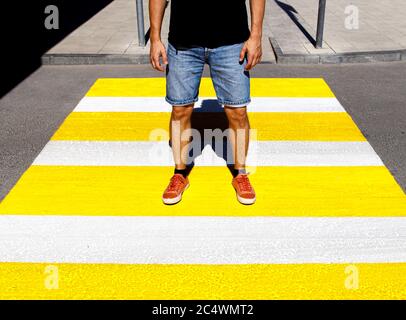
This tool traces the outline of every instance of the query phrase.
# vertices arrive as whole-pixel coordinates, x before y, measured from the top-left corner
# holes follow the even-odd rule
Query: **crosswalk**
[[[0,205],[0,298],[41,298],[198,299],[315,299],[406,298],[406,196],[323,79],[253,78],[251,82],[253,100],[248,108],[251,127],[257,131],[250,147],[247,163],[252,173],[251,180],[257,192],[257,203],[252,206],[242,206],[236,200],[225,160],[209,145],[203,145],[190,176],[191,185],[177,206],[163,206],[161,195],[173,171],[173,162],[168,140],[170,106],[164,102],[165,78],[121,78],[97,80]],[[226,118],[216,100],[210,78],[203,78],[191,125],[201,130],[227,127]],[[45,284],[49,264],[58,267],[58,289],[49,289]],[[347,281],[350,276],[359,276],[359,286],[349,289]]]

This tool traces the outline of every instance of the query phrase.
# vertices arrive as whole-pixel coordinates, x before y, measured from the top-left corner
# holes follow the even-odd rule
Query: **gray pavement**
[[[0,101],[0,200],[4,197],[42,149],[65,118],[70,113],[98,77],[146,77],[163,76],[152,70],[150,66],[141,65],[115,66],[43,66],[15,88]],[[263,65],[256,67],[252,73],[252,77],[324,77],[340,101],[351,116],[402,187],[406,191],[406,110],[405,106],[406,96],[406,62],[396,62],[389,64],[385,63],[349,65],[301,66]],[[207,69],[204,76],[208,76]]]
[[[276,63],[276,57],[279,63],[328,63],[406,60],[406,23],[404,17],[406,2],[402,0],[387,0],[383,2],[378,0],[327,0],[327,6],[324,44],[322,49],[314,49],[314,43],[317,18],[318,0],[267,0],[264,24],[264,54],[263,61],[267,63]],[[135,0],[115,0],[105,8],[48,51],[42,61],[46,64],[101,64],[148,63],[149,44],[145,47],[139,47],[138,42]],[[165,15],[162,33],[162,38],[166,43],[169,22],[170,6],[168,6]],[[149,29],[148,8],[148,0],[144,0],[145,31]]]

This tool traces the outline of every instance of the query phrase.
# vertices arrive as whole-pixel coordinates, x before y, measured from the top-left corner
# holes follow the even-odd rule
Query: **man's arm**
[[[161,29],[167,0],[149,0],[149,6],[150,28],[150,61],[153,68],[159,71],[164,71],[164,67],[160,63],[159,59],[162,57],[163,62],[166,66],[167,62],[166,50],[161,40]]]
[[[248,62],[247,60],[246,70],[250,70],[257,64],[261,61],[262,53],[262,45],[261,41],[262,37],[262,31],[266,0],[250,0],[251,26],[251,33],[249,39],[245,43],[240,55],[240,62],[244,59],[245,54],[247,54]]]

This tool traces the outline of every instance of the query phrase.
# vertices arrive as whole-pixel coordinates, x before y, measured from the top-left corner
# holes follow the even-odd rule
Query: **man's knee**
[[[172,120],[179,121],[186,120],[190,118],[192,114],[193,110],[193,105],[189,105],[191,106],[182,106],[178,107],[174,106],[172,109]]]
[[[247,120],[248,120],[248,116],[246,108],[234,108],[226,107],[225,110],[226,113],[229,121],[237,124],[242,125],[246,124]]]

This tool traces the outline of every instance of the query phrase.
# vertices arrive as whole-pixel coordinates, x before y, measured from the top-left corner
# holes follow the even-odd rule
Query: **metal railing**
[[[317,26],[316,43],[315,47],[318,48],[322,48],[323,40],[324,28],[325,20],[326,0],[319,0],[318,17]]]
[[[136,9],[137,19],[138,35],[139,45],[141,46],[146,46],[145,35],[144,17],[143,0],[136,0]]]

